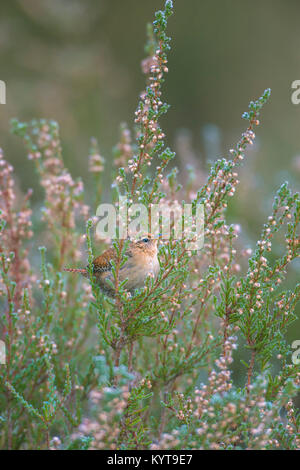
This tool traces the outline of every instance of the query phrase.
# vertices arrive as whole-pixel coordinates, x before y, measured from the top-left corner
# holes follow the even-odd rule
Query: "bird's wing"
[[[116,257],[115,249],[113,248],[109,248],[101,254],[101,255],[94,259],[93,264],[94,268],[94,272],[103,272],[110,271],[112,268],[111,261],[115,259]]]
[[[112,267],[111,261],[116,259],[117,258],[115,249],[114,248],[110,248],[105,251],[99,256],[93,260],[93,269],[94,273],[98,273],[111,271]],[[70,268],[65,268],[64,271],[79,273],[83,274],[86,278],[88,275],[88,266],[86,269]],[[132,255],[130,248],[129,250],[126,250],[126,256],[131,257]]]
[[[101,254],[101,255],[94,259],[93,264],[94,268],[94,272],[102,272],[111,271],[112,267],[111,261],[116,261],[117,259],[115,248],[109,248]],[[127,249],[125,253],[126,257],[131,257],[132,253],[130,249]]]

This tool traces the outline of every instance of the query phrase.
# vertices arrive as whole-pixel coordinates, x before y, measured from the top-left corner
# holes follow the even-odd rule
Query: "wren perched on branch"
[[[118,277],[120,283],[127,279],[125,287],[131,293],[136,289],[143,287],[148,276],[156,277],[159,271],[159,264],[157,256],[157,240],[148,235],[148,236],[137,241],[130,241],[124,255],[128,258],[124,264],[119,270]],[[93,261],[93,273],[101,289],[108,295],[113,297],[115,292],[112,286],[108,281],[115,282],[113,277],[111,260],[116,262],[117,256],[115,248],[110,248],[105,251]],[[83,274],[82,275],[89,278],[89,273],[88,269],[65,268],[64,271]]]

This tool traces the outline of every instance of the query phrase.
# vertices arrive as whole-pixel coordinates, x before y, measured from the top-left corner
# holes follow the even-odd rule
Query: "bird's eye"
[[[148,243],[149,242],[149,238],[145,238],[141,240],[145,243]]]

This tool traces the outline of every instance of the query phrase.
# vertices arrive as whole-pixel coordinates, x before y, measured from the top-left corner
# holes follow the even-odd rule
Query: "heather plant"
[[[300,447],[300,417],[294,402],[300,386],[300,371],[298,361],[292,361],[292,349],[286,338],[288,327],[297,319],[296,306],[300,296],[299,284],[289,291],[283,288],[289,266],[299,255],[299,231],[300,203],[298,194],[293,194],[286,182],[278,189],[270,215],[263,226],[254,251],[243,245],[238,226],[227,223],[227,206],[238,185],[239,172],[247,147],[253,143],[261,111],[271,94],[267,89],[257,101],[252,101],[243,117],[247,123],[245,131],[229,158],[223,158],[212,164],[205,183],[197,169],[188,168],[188,177],[182,178],[174,163],[175,154],[165,144],[165,136],[159,122],[169,106],[161,99],[170,41],[166,32],[167,22],[173,11],[172,1],[167,0],[163,11],[157,12],[153,24],[148,27],[147,57],[141,65],[146,77],[146,89],[141,94],[135,115],[135,126],[132,130],[122,123],[119,142],[113,150],[114,163],[111,178],[111,201],[118,207],[121,195],[131,209],[136,202],[143,203],[150,212],[152,205],[161,201],[173,208],[185,202],[192,204],[194,214],[199,203],[204,206],[205,240],[201,251],[191,251],[172,231],[170,239],[161,241],[159,247],[160,272],[157,278],[148,278],[144,288],[130,294],[119,280],[119,272],[126,259],[127,240],[117,238],[112,242],[117,255],[112,267],[115,298],[109,298],[99,288],[93,275],[92,260],[106,246],[106,240],[99,240],[95,231],[97,206],[104,200],[103,190],[107,169],[96,140],[92,138],[89,159],[93,199],[91,207],[86,203],[83,182],[74,180],[66,168],[62,156],[58,125],[52,121],[12,122],[12,131],[22,138],[44,192],[44,207],[35,209],[42,218],[35,221],[30,191],[23,197],[16,186],[11,165],[0,155],[1,213],[1,320],[0,339],[5,342],[6,356],[4,364],[0,365],[0,446],[7,449],[296,449]],[[88,265],[88,279],[62,272],[65,265]],[[240,369],[239,381],[235,380],[232,373],[234,362]],[[280,258],[274,248],[280,244],[282,248]]]

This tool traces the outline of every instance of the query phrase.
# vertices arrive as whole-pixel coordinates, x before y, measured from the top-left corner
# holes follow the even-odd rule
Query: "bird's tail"
[[[83,275],[87,275],[88,273],[86,269],[72,268],[64,268],[64,271],[76,273],[79,273]]]

